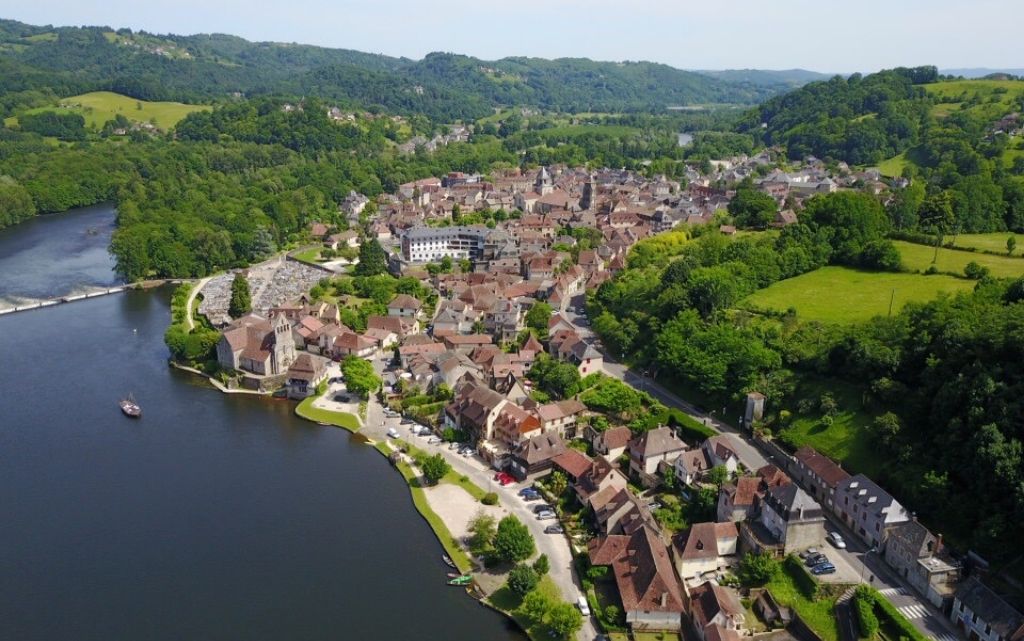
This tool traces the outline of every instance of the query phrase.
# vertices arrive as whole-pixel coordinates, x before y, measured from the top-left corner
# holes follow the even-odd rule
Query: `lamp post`
[[[861,583],[865,583],[865,571],[867,563],[866,562],[870,554],[876,552],[877,548],[876,546],[872,546],[862,557],[861,562]],[[871,581],[873,582],[874,576],[872,573],[871,577]]]

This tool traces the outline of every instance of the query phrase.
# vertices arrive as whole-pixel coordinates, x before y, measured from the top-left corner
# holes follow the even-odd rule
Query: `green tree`
[[[518,610],[526,619],[534,624],[541,622],[553,605],[552,599],[542,592],[535,590],[525,596]]]
[[[379,388],[382,383],[381,379],[376,375],[370,362],[355,356],[349,355],[342,361],[341,368],[347,390],[366,400],[372,392]]]
[[[882,240],[889,229],[890,221],[878,200],[872,195],[848,191],[842,191],[813,197],[807,201],[803,216],[814,225],[825,230],[833,251],[833,260],[842,264],[853,265],[860,264],[862,251],[872,241]]]
[[[1006,242],[1007,254],[1012,256],[1016,248],[1017,242],[1016,237],[1012,235],[1008,237]]]
[[[450,273],[453,268],[453,261],[451,257],[447,255],[441,258],[440,264],[440,268],[442,273]]]
[[[229,315],[233,318],[238,318],[251,312],[251,298],[249,284],[247,278],[241,273],[237,273],[232,282],[231,293],[228,310]]]
[[[729,475],[728,469],[723,465],[716,465],[708,473],[708,482],[720,488],[728,479]]]
[[[429,484],[434,485],[438,483],[451,469],[450,465],[441,454],[438,453],[424,459],[421,464],[421,469]]]
[[[358,276],[373,276],[386,273],[388,268],[388,259],[386,254],[376,238],[372,238],[363,242],[360,248],[359,261],[355,268],[353,273]]]
[[[493,544],[495,555],[501,560],[512,563],[527,559],[534,553],[535,543],[527,527],[512,515],[508,515],[499,522]]]
[[[550,569],[550,563],[546,554],[541,554],[534,563],[533,566],[534,571],[540,576],[546,575]]]
[[[777,209],[776,201],[768,194],[757,190],[751,187],[740,187],[729,204],[728,209],[729,213],[734,219],[737,226],[749,228],[764,229],[773,222]]]
[[[938,252],[942,244],[943,237],[952,230],[955,220],[953,212],[953,202],[952,195],[947,191],[943,191],[925,199],[921,205],[920,214],[920,227],[935,236],[935,252],[933,258],[933,263],[937,262]]]
[[[563,472],[557,470],[548,477],[547,485],[550,491],[554,496],[559,497],[563,496],[568,489],[568,479]]]
[[[534,331],[536,335],[543,338],[547,336],[548,326],[548,322],[552,313],[552,308],[547,302],[536,302],[527,313],[525,319],[525,323],[528,328]]]
[[[555,634],[562,637],[567,637],[573,634],[582,627],[583,620],[581,612],[572,604],[566,603],[558,603],[549,609],[546,616],[546,621],[548,625]]]
[[[781,563],[769,553],[753,554],[747,553],[741,560],[738,570],[738,575],[744,585],[753,586],[763,585],[772,579],[779,572]]]
[[[469,541],[470,550],[474,555],[481,556],[489,553],[492,549],[493,543],[497,530],[497,523],[494,517],[485,513],[481,509],[470,522],[468,526],[468,530],[471,534]]]
[[[535,589],[539,581],[539,577],[535,570],[528,565],[520,563],[515,566],[509,574],[507,583],[509,587],[513,592],[521,597],[525,597],[527,594]]]

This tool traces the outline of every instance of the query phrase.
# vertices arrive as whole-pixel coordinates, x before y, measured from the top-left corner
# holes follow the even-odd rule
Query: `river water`
[[[445,584],[440,546],[413,507],[405,483],[373,449],[356,443],[348,433],[298,420],[289,402],[224,395],[167,366],[162,336],[169,319],[168,290],[119,294],[0,317],[0,627],[0,640],[345,640],[372,639],[522,640],[508,621]],[[109,227],[113,214],[108,207],[44,219],[6,230],[0,238],[0,296],[56,295],[79,285],[113,283],[109,258],[82,245],[83,227]],[[116,402],[131,390],[145,411],[138,422],[122,417]],[[58,264],[67,247],[84,247],[70,257],[74,273],[66,278]]]

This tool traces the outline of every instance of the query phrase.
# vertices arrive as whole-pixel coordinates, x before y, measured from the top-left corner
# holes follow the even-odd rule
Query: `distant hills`
[[[432,53],[419,60],[298,44],[255,42],[225,34],[159,35],[105,27],[65,27],[37,26],[0,19],[0,85],[10,91],[50,87],[63,96],[98,90],[113,91],[141,99],[201,102],[228,98],[235,93],[247,95],[316,95],[348,105],[412,114],[419,113],[438,119],[477,118],[511,105],[569,112],[662,112],[667,106],[716,104],[753,105],[820,75],[804,71],[762,72],[753,70],[699,73],[652,62],[602,62],[581,58],[548,59],[515,57],[492,61],[450,53]]]
[[[1024,68],[951,68],[949,69],[940,69],[939,72],[944,75],[957,76],[961,76],[967,79],[971,79],[984,78],[990,76],[1005,76],[1010,75],[1020,77],[1024,77]]]
[[[814,81],[827,79],[837,74],[822,73],[798,68],[786,70],[739,69],[721,70],[694,70],[698,73],[730,82],[747,83],[755,85],[770,87],[784,85],[791,88],[795,88]]]

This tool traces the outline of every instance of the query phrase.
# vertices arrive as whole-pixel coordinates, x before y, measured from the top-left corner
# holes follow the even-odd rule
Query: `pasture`
[[[798,319],[847,324],[865,321],[875,316],[888,314],[891,300],[894,313],[910,302],[927,302],[944,293],[952,294],[973,289],[975,282],[940,274],[926,276],[919,274],[863,271],[844,267],[827,266],[793,278],[780,281],[743,299],[739,306],[754,310],[767,310],[784,312],[791,307],[796,310]],[[984,254],[969,254],[980,257]]]
[[[60,100],[57,106],[60,112],[67,111],[81,114],[85,119],[87,127],[97,130],[101,129],[105,123],[120,114],[135,122],[154,122],[159,129],[168,130],[189,114],[196,111],[208,110],[212,107],[201,105],[191,105],[174,102],[155,102],[143,101],[111,92],[92,92]],[[53,111],[55,107],[43,107],[30,110],[26,113],[38,113],[44,111]]]
[[[956,250],[943,247],[939,250],[937,259],[934,264],[939,272],[962,275],[966,265],[972,261],[988,268],[994,277],[1003,278],[1016,278],[1024,275],[1024,258]],[[932,265],[935,254],[935,247],[903,241],[893,241],[900,253],[905,268],[924,272]],[[995,251],[1005,251],[1006,239],[1012,234],[1007,233],[958,235],[954,243],[966,247],[975,246],[988,249],[982,245],[995,245]],[[1024,236],[1017,240],[1024,245]],[[1024,251],[1024,246],[1016,251]]]

